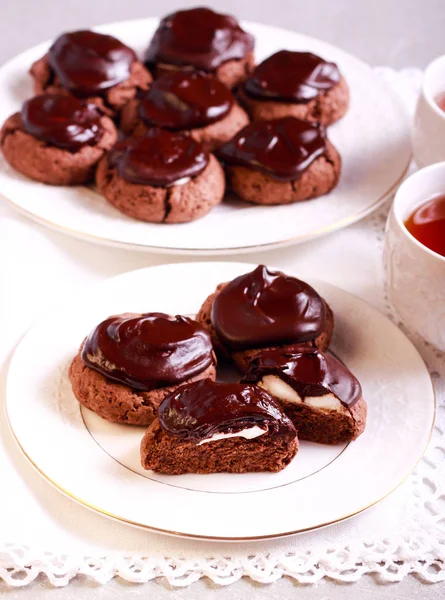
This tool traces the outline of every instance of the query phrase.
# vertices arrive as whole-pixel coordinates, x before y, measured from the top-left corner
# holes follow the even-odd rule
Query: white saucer
[[[40,474],[66,495],[89,508],[117,520],[158,532],[198,538],[231,541],[284,536],[331,524],[361,512],[384,498],[408,476],[425,451],[433,425],[435,402],[430,376],[418,352],[404,334],[383,315],[355,296],[322,281],[310,281],[334,309],[336,324],[332,350],[345,362],[361,381],[369,412],[366,431],[350,445],[326,446],[301,442],[300,451],[290,465],[280,473],[228,474],[166,476],[144,471],[139,463],[139,445],[145,428],[118,425],[106,422],[87,409],[81,409],[73,395],[67,376],[68,366],[85,335],[104,317],[121,312],[163,311],[169,313],[195,314],[207,296],[217,285],[253,268],[245,263],[202,263],[165,265],[132,272],[110,279],[96,288],[86,297],[53,313],[32,328],[20,343],[13,357],[8,375],[6,406],[13,433],[24,453]]]

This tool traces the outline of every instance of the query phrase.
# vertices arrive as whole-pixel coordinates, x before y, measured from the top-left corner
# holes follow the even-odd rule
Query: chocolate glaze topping
[[[82,359],[88,367],[97,371],[106,377],[137,390],[147,391],[180,383],[200,373],[209,367],[214,360],[210,337],[195,321],[183,316],[172,316],[162,313],[133,314],[129,313],[111,317],[99,324],[85,340],[82,350]]]
[[[262,100],[269,100],[289,102],[308,102],[322,93],[327,91],[339,83],[341,76],[336,64],[327,62],[318,56],[308,52],[295,52],[283,50],[274,54],[258,65],[253,72],[246,80],[244,84],[244,90],[247,95]]]
[[[51,46],[48,55],[48,62],[63,87],[76,96],[84,97],[102,94],[112,87],[124,81],[130,77],[130,67],[137,59],[135,52],[114,37],[86,30],[82,30],[63,34]]]
[[[21,114],[24,130],[31,135],[52,145],[74,152],[86,145],[94,145],[98,143],[104,132],[100,122],[101,114],[96,105],[89,103],[83,102],[71,96],[61,95],[48,95],[44,94],[32,98],[24,103],[21,110]]]
[[[146,52],[145,59],[149,67],[155,63],[168,63],[183,66],[189,66],[207,71],[212,71],[228,60],[241,59],[254,49],[254,37],[242,29],[234,17],[216,12],[207,8],[201,7],[174,12],[162,19]]]
[[[173,71],[162,76],[153,82],[150,88],[143,96],[140,101],[138,110],[140,119],[148,125],[180,130],[203,127],[219,120],[227,115],[233,104],[233,96],[226,86],[214,77],[203,72],[193,72]]]
[[[210,437],[217,433],[235,433],[245,429],[257,426],[272,434],[295,437],[296,433],[291,422],[282,410],[278,402],[266,391],[255,385],[248,385],[236,383],[217,383],[207,379],[183,385],[166,397],[159,406],[158,415],[161,426],[168,434],[184,440],[197,442]]]
[[[221,343],[229,349],[240,350],[286,344],[294,344],[312,341],[322,333],[325,327],[326,311],[325,302],[312,287],[302,281],[279,272],[269,271],[264,265],[259,265],[255,270],[234,279],[217,295],[213,303],[211,314],[212,324]]]
[[[321,396],[331,393],[337,397],[343,405],[351,407],[361,398],[362,394],[360,383],[344,364],[332,355],[323,353],[313,348],[303,347],[296,347],[289,351],[276,350],[265,351],[252,360],[249,365],[249,369],[243,380],[247,383],[258,383],[265,375],[275,375],[279,377],[294,389],[304,401],[305,397]]]
[[[150,129],[145,137],[129,138],[120,141],[110,150],[109,157],[110,164],[115,167],[122,178],[132,183],[162,187],[169,186],[182,179],[197,176],[206,168],[210,157],[204,150],[201,144],[197,142],[191,137],[161,129]]]
[[[223,161],[230,165],[241,166],[260,171],[280,181],[291,181],[299,177],[303,171],[307,169],[314,160],[325,153],[326,147],[326,136],[324,128],[318,124],[309,123],[293,117],[286,117],[274,120],[254,121],[243,128],[228,142],[220,147],[218,154]]]

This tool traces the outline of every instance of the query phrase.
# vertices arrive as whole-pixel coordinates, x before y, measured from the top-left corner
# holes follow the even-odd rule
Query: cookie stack
[[[298,439],[327,444],[346,443],[358,437],[365,428],[367,408],[359,382],[342,362],[327,351],[333,334],[334,315],[326,301],[308,283],[260,265],[256,269],[218,287],[203,303],[195,319],[158,313],[115,315],[100,323],[83,342],[70,367],[69,375],[74,393],[79,402],[107,420],[123,424],[149,426],[141,442],[141,460],[144,468],[167,474],[228,472],[279,471],[289,464],[298,451]],[[229,362],[239,370],[239,383],[218,383],[218,361],[222,364]]]
[[[14,169],[38,182],[55,185],[81,185],[95,182],[100,193],[115,207],[132,218],[155,223],[177,223],[191,221],[206,214],[223,200],[226,188],[245,201],[263,205],[282,204],[310,199],[328,193],[338,183],[341,167],[340,155],[327,137],[325,127],[340,119],[346,112],[349,100],[348,86],[336,65],[308,52],[281,50],[255,67],[253,36],[242,29],[233,17],[203,7],[178,11],[162,19],[141,61],[133,50],[112,36],[90,31],[69,32],[58,37],[45,55],[30,67],[36,96],[26,101],[20,111],[7,118],[0,133],[0,144],[5,158]]]

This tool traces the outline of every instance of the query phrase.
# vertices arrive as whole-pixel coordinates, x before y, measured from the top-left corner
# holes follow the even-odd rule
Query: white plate
[[[292,244],[316,237],[345,226],[367,215],[389,196],[401,181],[409,163],[411,151],[408,124],[404,109],[397,97],[369,66],[341,50],[321,41],[290,31],[253,23],[244,24],[256,37],[258,62],[281,48],[310,50],[338,63],[351,88],[351,106],[345,118],[328,130],[330,137],[342,155],[343,171],[339,185],[330,195],[304,203],[274,207],[261,207],[231,199],[220,205],[204,218],[188,224],[171,225],[147,224],[129,218],[117,211],[92,189],[84,187],[56,188],[36,183],[13,171],[0,157],[0,192],[19,209],[40,222],[63,232],[92,241],[138,249],[193,254],[226,254]],[[0,71],[0,120],[18,110],[23,100],[32,94],[31,82],[27,72],[32,62],[44,54],[48,44],[44,44],[27,51],[6,64]],[[97,30],[113,34],[140,52],[144,50],[157,23],[156,18],[124,22],[101,27]]]
[[[86,409],[81,410],[71,391],[66,370],[85,334],[109,314],[127,311],[159,311],[194,314],[204,299],[219,282],[228,280],[254,267],[241,263],[208,263],[166,265],[131,272],[109,280],[71,306],[66,306],[32,328],[19,345],[12,360],[7,381],[7,411],[13,432],[24,453],[41,474],[61,491],[82,504],[110,517],[151,530],[185,536],[223,540],[240,540],[282,536],[315,528],[347,518],[373,505],[392,491],[408,476],[423,453],[429,439],[434,417],[434,395],[428,371],[413,345],[388,319],[364,302],[344,291],[321,281],[312,282],[333,308],[336,318],[336,329],[332,348],[360,379],[369,408],[368,424],[364,434],[351,444],[331,447],[302,442],[299,453],[289,466],[279,473],[162,476],[143,471],[139,463],[139,445],[145,428],[116,425],[104,421]]]

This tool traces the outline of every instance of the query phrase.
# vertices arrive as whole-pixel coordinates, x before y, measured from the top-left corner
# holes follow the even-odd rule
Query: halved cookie
[[[299,449],[295,427],[271,395],[259,387],[252,385],[217,383],[207,379],[182,386],[165,398],[158,410],[158,417],[148,429],[141,443],[141,462],[145,469],[167,474],[232,472],[237,473],[264,471],[281,471],[292,459]]]
[[[357,438],[365,429],[367,413],[367,404],[363,398],[360,383],[344,364],[331,354],[326,354],[313,348],[297,347],[288,351],[278,350],[264,352],[251,361],[248,371],[243,379],[244,383],[254,383],[271,393],[280,403],[283,409],[295,425],[300,439],[321,443],[332,444],[348,442]]]

